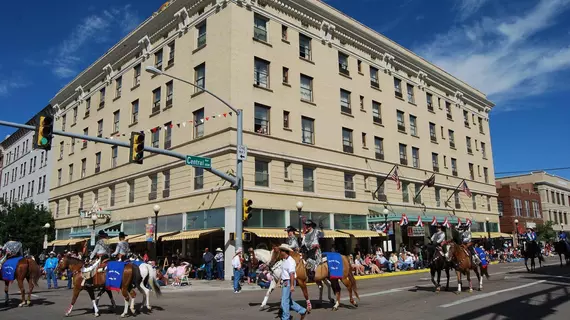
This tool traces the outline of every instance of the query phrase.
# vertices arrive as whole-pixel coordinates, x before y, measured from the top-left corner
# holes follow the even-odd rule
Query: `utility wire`
[[[526,173],[538,171],[553,171],[570,170],[570,167],[560,167],[558,168],[539,169],[528,170],[520,171],[501,172],[499,172],[494,173],[498,175],[503,174],[509,174]]]

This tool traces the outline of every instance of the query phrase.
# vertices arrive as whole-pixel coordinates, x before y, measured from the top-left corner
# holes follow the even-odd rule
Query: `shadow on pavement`
[[[16,298],[18,299],[9,299],[8,304],[3,303],[5,302],[0,303],[0,311],[7,311],[7,310],[19,308],[18,306],[21,302],[20,298]],[[38,306],[43,306],[52,305],[55,303],[42,298],[36,298],[32,299],[31,304],[29,307],[22,307],[25,308],[32,308]]]

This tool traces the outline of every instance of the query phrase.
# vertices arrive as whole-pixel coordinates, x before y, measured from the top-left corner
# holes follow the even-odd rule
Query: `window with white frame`
[[[314,186],[314,173],[315,169],[311,167],[303,166],[303,191],[308,192],[313,192],[315,191]]]
[[[195,88],[195,92],[197,93],[202,91],[206,88],[205,83],[206,64],[204,63],[201,64],[194,68],[195,80],[195,84],[197,87]]]
[[[300,77],[300,88],[301,100],[311,102],[313,101],[313,78],[303,74],[301,74]]]
[[[265,160],[259,159],[255,159],[255,185],[258,186],[269,187],[269,162]]]
[[[517,216],[522,216],[522,201],[519,199],[515,199],[517,198],[513,199],[514,204],[515,214]]]
[[[259,104],[255,104],[254,111],[254,129],[256,133],[264,134],[268,134],[270,133],[269,129],[270,109],[269,107]]]
[[[268,19],[257,14],[254,14],[254,38],[261,41],[266,42],[268,41],[268,25],[269,21]]]
[[[139,100],[137,99],[131,103],[131,124],[135,124],[138,123],[139,111]]]
[[[256,57],[254,59],[254,85],[264,88],[270,88],[269,78],[270,66],[270,62]]]
[[[306,117],[302,117],[302,142],[306,144],[314,144],[315,142],[315,136],[314,119],[313,119]]]
[[[113,133],[118,133],[120,129],[120,110],[118,110],[113,113]]]

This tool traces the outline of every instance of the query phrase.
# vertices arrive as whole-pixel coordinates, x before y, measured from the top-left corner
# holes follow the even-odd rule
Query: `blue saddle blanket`
[[[143,264],[146,262],[138,260],[134,260],[129,262],[133,263],[132,264],[138,267],[141,267],[139,266]]]
[[[7,259],[2,266],[2,279],[6,281],[14,281],[15,279],[15,275],[18,262],[22,259],[24,258],[22,257],[12,257],[14,258]]]
[[[333,252],[324,252],[323,255],[327,258],[327,262],[329,271],[329,275],[331,279],[342,279],[343,277],[343,262],[342,257],[339,253]]]
[[[475,250],[480,259],[482,263],[482,266],[485,267],[488,265],[488,262],[486,258],[486,255],[483,249],[481,248],[476,247]]]
[[[124,268],[128,262],[111,261],[107,263],[106,282],[106,286],[108,290],[115,291],[121,291],[121,287]]]

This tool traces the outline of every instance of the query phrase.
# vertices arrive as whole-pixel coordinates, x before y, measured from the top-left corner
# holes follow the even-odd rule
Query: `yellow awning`
[[[90,238],[77,238],[73,239],[70,239],[68,244],[70,245],[74,245],[83,241],[90,240]]]
[[[243,230],[245,231],[253,233],[257,236],[263,238],[280,238],[284,239],[288,237],[288,236],[287,232],[283,229],[269,228],[266,229],[262,228],[247,228]]]
[[[129,241],[130,244],[137,243],[141,243],[146,242],[146,235],[141,235],[141,236],[133,238],[130,240]],[[157,236],[159,239],[164,236],[170,235],[176,233],[178,233],[178,231],[174,231],[176,232],[168,232],[158,233]]]
[[[493,232],[491,232],[491,238],[502,238],[500,237],[508,238],[512,238],[512,235],[507,233]],[[484,238],[489,236],[487,232],[473,232],[472,234],[472,238],[475,239],[480,238]]]
[[[382,235],[375,231],[365,230],[337,230],[340,232],[348,234],[355,237],[356,238],[361,238],[380,237],[378,236]]]
[[[117,244],[119,242],[119,238],[117,237],[113,237],[115,238],[111,238],[108,242],[108,244]],[[138,234],[134,235],[129,235],[124,239],[128,241],[131,239],[143,236],[142,234]]]
[[[68,245],[70,241],[69,239],[64,239],[66,240],[55,240],[49,243],[48,246],[66,246]]]
[[[330,239],[331,238],[350,238],[350,235],[348,234],[332,230],[323,230],[324,238]]]
[[[215,229],[194,230],[186,231],[170,236],[165,237],[161,240],[164,241],[174,241],[179,240],[198,239],[200,236],[205,235],[214,232],[223,230],[220,228],[213,228]]]

